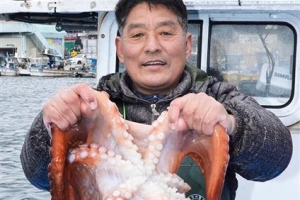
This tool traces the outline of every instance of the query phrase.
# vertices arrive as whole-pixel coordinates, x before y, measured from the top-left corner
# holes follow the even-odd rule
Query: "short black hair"
[[[177,15],[179,22],[182,26],[184,31],[187,32],[187,12],[186,7],[182,0],[119,0],[119,1],[116,6],[115,11],[115,15],[117,22],[120,34],[121,34],[122,31],[126,22],[126,20],[130,12],[133,8],[139,4],[146,2],[149,6],[150,7],[153,5],[162,5],[171,10]]]

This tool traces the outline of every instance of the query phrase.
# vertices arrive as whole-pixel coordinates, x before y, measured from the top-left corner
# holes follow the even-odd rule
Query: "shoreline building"
[[[31,24],[23,22],[0,21],[0,55],[7,57],[35,58],[41,57],[42,53],[45,49],[52,49],[56,55],[63,58],[63,54],[65,47],[65,41],[64,37],[68,34],[64,31],[59,32],[55,30],[55,25],[51,25]]]

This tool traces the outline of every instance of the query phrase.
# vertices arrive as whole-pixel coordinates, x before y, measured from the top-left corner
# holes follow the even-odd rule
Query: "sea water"
[[[65,88],[80,82],[85,82],[89,84],[93,87],[96,87],[96,79],[92,78],[68,78],[70,77],[58,78],[42,77],[0,76],[0,200],[23,200],[27,199],[44,200],[50,199],[50,195],[49,192],[40,190],[31,185],[24,175],[20,161],[20,154],[25,136],[37,114],[40,112],[44,103],[52,96],[62,88]]]

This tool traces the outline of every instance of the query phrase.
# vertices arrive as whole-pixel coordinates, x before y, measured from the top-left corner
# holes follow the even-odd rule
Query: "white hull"
[[[52,69],[54,70],[48,69],[31,69],[30,72],[30,76],[47,77],[67,77],[71,76],[71,71],[59,70]]]
[[[22,76],[30,76],[31,74],[30,70],[28,69],[19,69],[19,74],[17,75]]]
[[[16,69],[12,69],[2,68],[1,71],[1,76],[18,76],[18,70]]]

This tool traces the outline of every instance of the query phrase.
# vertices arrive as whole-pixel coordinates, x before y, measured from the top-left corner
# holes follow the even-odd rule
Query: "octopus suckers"
[[[88,156],[88,152],[86,151],[82,151],[83,152],[80,152],[79,156],[81,157],[79,158],[83,158],[82,159],[87,157]]]
[[[156,149],[160,151],[161,150],[163,149],[163,144],[160,143],[156,145]]]
[[[115,197],[119,197],[121,193],[119,193],[121,192],[117,190],[113,192],[113,196]]]
[[[157,134],[157,138],[160,140],[163,140],[165,138],[165,134],[162,132],[161,132]]]
[[[125,191],[124,196],[126,199],[131,199],[132,198],[132,194],[130,192],[126,192]]]
[[[93,143],[89,145],[91,146],[89,147],[94,148],[99,148],[99,145],[94,143]]]
[[[71,153],[68,158],[69,162],[69,163],[73,163],[74,162],[76,157],[74,153]]]
[[[111,150],[108,150],[107,154],[109,155],[107,156],[114,157],[115,156],[115,152]]]

